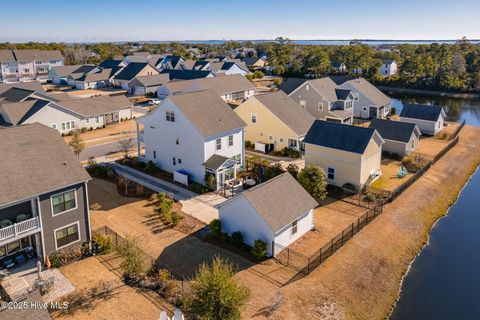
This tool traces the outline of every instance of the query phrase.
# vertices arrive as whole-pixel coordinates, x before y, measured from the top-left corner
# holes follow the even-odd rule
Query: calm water
[[[447,216],[441,219],[430,233],[430,241],[413,263],[410,271],[404,281],[400,298],[390,320],[419,320],[480,319],[480,206],[478,200],[480,196],[480,168],[475,173],[467,184],[456,202],[451,208]],[[453,121],[459,121],[466,119],[467,123],[476,126],[480,126],[480,101],[463,100],[457,99],[396,97],[393,103],[399,112],[404,102],[431,103],[446,106],[448,118]]]

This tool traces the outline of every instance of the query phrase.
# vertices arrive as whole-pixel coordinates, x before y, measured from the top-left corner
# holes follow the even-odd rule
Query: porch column
[[[136,122],[137,139],[137,157],[140,157],[140,151],[141,149],[139,137],[139,124],[140,123]]]

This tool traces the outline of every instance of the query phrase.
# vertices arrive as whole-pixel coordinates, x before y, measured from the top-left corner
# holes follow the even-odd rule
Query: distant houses
[[[262,69],[266,67],[267,66],[267,62],[263,59],[258,57],[245,57],[247,58],[243,58],[242,60],[248,68],[255,69]]]
[[[3,82],[29,81],[34,80],[47,80],[49,72],[52,67],[64,66],[64,59],[60,51],[56,50],[0,50],[0,81]]]
[[[331,62],[331,66],[334,72],[337,73],[343,74],[347,72],[347,68],[345,64],[346,63],[341,62],[333,61]]]
[[[159,73],[157,69],[153,67],[148,63],[136,62],[131,62],[118,73],[113,79],[113,85],[117,87],[121,87],[123,89],[128,90],[128,84],[132,79],[136,77],[150,75],[154,75]]]
[[[129,81],[128,86],[128,90],[130,94],[138,95],[157,94],[157,91],[160,86],[165,84],[170,81],[169,74],[156,74],[153,75],[138,76]]]
[[[435,135],[444,129],[445,118],[446,114],[443,108],[439,106],[427,105],[409,104],[405,104],[400,114],[400,121],[405,122],[412,123],[416,124],[419,128],[422,134],[429,135]]]
[[[305,148],[305,166],[312,166],[321,168],[325,173],[328,183],[339,187],[343,187],[347,184],[353,186],[358,190],[363,186],[381,175],[381,162],[382,146],[385,142],[380,135],[375,129],[341,124],[319,120],[316,120],[308,132],[304,140]]]
[[[397,72],[398,66],[396,61],[395,60],[387,59],[382,61],[382,64],[379,70],[380,74],[385,77],[391,76],[397,74]]]
[[[83,74],[91,72],[98,68],[94,65],[69,65],[67,66],[62,66],[52,67],[49,71],[48,76],[48,80],[55,84],[68,84],[68,77],[73,74]]]
[[[168,74],[170,78],[170,80],[190,80],[194,79],[203,78],[214,77],[215,73],[209,70],[186,70],[180,69],[182,70],[170,69],[165,69],[161,71],[161,74]]]

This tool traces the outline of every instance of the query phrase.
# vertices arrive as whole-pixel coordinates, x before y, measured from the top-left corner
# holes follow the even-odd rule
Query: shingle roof
[[[220,155],[214,154],[208,159],[207,160],[204,164],[205,167],[215,171],[220,168],[223,164],[229,160],[231,159]]]
[[[103,60],[99,65],[99,67],[106,68],[119,67],[123,60]]]
[[[12,50],[0,50],[0,61],[3,62],[10,62],[15,61],[15,57]]]
[[[347,76],[337,75],[333,75],[328,77],[339,86],[347,81],[354,79],[354,78]]]
[[[137,83],[146,87],[152,86],[156,86],[161,85],[167,83],[170,79],[168,74],[155,74],[157,75],[138,76],[131,80],[129,84],[137,84]]]
[[[330,102],[338,101],[337,100],[337,92],[336,94],[337,85],[328,77],[323,77],[325,78],[321,78],[310,80],[308,80],[308,84],[322,95]]]
[[[31,92],[38,91],[44,91],[43,87],[39,81],[32,81],[28,82],[22,82],[7,84],[0,84],[0,94],[1,94],[8,90],[12,88],[19,88],[27,90],[30,90]]]
[[[178,94],[169,96],[169,99],[176,105],[195,128],[205,137],[230,130],[241,128],[246,126],[245,122],[214,92],[209,90]]]
[[[0,148],[3,152],[0,162],[0,205],[9,203],[35,195],[57,190],[63,187],[89,180],[90,177],[80,164],[57,130],[35,123],[21,126],[0,129]]]
[[[52,67],[52,70],[55,71],[58,76],[62,77],[66,77],[73,73],[82,73],[89,72],[97,67],[94,66],[96,65],[70,65],[66,66],[62,66]]]
[[[77,81],[88,82],[103,81],[107,81],[112,78],[115,74],[122,67],[114,67],[112,68],[106,68],[94,73],[85,73],[80,77],[75,80]]]
[[[377,131],[383,139],[385,139],[404,142],[407,143],[409,142],[412,135],[418,128],[416,124],[397,121],[388,120],[373,118],[369,126],[371,128],[377,130]]]
[[[208,77],[212,72],[211,71],[197,70],[181,70],[165,69],[161,71],[162,74],[165,73],[169,74],[170,80],[178,79],[179,80],[188,80]]]
[[[404,104],[403,108],[401,112],[400,117],[419,119],[423,120],[432,121],[437,121],[439,118],[443,110],[443,108],[439,106],[428,105],[412,104]]]
[[[59,50],[13,50],[13,52],[15,56],[17,61],[44,60],[64,60],[63,56]]]
[[[290,94],[292,92],[309,79],[303,78],[284,78],[281,84],[280,85],[280,90],[284,91],[286,94]]]
[[[382,64],[391,64],[396,61],[392,59],[384,59],[383,61],[382,59]]]
[[[215,77],[201,78],[193,80],[187,88],[185,88],[185,91],[212,90],[221,95],[238,92],[246,91],[255,89],[255,86],[247,79],[243,76],[239,74],[233,75],[228,75],[221,77]]]
[[[130,80],[134,78],[136,76],[145,68],[150,65],[147,63],[142,63],[132,62],[127,65],[122,71],[115,76],[115,79],[122,80]]]
[[[3,104],[1,108],[3,109],[10,119],[12,125],[18,125],[22,123],[49,103],[49,101],[43,100],[39,100],[33,99],[35,100],[28,100],[21,102]]]
[[[309,193],[294,179],[290,173],[286,172],[246,191],[242,192],[240,196],[245,197],[252,206],[269,226],[275,232],[279,231],[308,211],[318,206],[317,201],[311,197]]]
[[[116,96],[110,96],[96,96],[87,98],[64,100],[54,103],[59,106],[72,111],[78,114],[85,116],[92,116],[111,113],[116,112],[122,109],[128,108],[132,106],[132,104],[126,97],[122,95]]]
[[[257,57],[246,57],[241,60],[245,63],[246,66],[252,66],[261,59]]]
[[[262,104],[299,136],[305,135],[312,125],[315,120],[313,116],[302,108],[298,103],[288,96],[282,91],[278,91],[272,93],[264,94],[253,97],[262,103]]]
[[[344,151],[363,154],[375,131],[374,129],[330,122],[321,120],[316,120],[308,132],[304,140],[305,143],[307,143]]]
[[[346,82],[355,89],[354,90],[365,96],[377,106],[383,106],[391,103],[390,98],[384,94],[378,89],[364,78],[360,78],[356,79],[350,80]]]
[[[335,89],[335,92],[338,100],[346,100],[350,94],[351,92],[350,90],[340,89]]]
[[[5,91],[0,94],[0,104],[2,104],[6,102],[19,102],[31,95],[31,94],[35,92],[30,90],[19,88],[14,87]]]

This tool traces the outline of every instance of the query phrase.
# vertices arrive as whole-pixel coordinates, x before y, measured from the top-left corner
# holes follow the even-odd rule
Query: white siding
[[[131,119],[132,117],[132,110],[131,108],[127,108],[125,109],[121,109],[119,112],[119,119]]]
[[[277,243],[284,247],[286,247],[298,239],[307,232],[311,230],[313,226],[313,214],[311,209],[309,211],[301,215],[297,220],[297,232],[292,235],[292,231],[291,224],[288,225],[281,230],[275,234],[275,243]],[[275,254],[279,252],[277,247]]]
[[[444,126],[444,118],[441,114],[437,122],[430,121],[410,118],[400,117],[400,121],[405,122],[417,124],[422,134],[431,135],[435,135],[442,130],[443,130]]]

